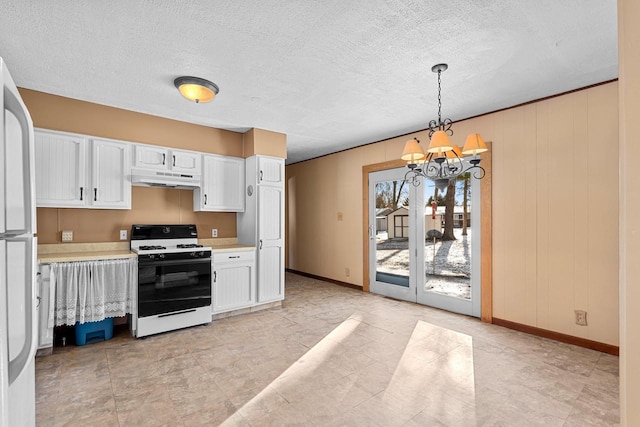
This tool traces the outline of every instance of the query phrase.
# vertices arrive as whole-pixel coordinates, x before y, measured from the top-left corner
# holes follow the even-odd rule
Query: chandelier
[[[420,185],[421,177],[427,178],[433,181],[439,190],[444,190],[450,181],[467,172],[471,173],[474,178],[481,179],[485,176],[485,169],[480,165],[481,159],[479,154],[489,150],[481,136],[476,133],[468,135],[462,150],[451,142],[448,137],[453,135],[452,120],[448,118],[442,119],[441,112],[441,73],[448,69],[448,64],[435,64],[431,71],[438,74],[438,119],[430,121],[428,125],[430,142],[425,153],[418,139],[414,138],[406,142],[401,159],[407,162],[408,171],[405,175],[405,181],[409,182],[416,186]]]

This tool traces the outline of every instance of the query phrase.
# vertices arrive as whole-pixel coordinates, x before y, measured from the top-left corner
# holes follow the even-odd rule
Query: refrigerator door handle
[[[21,129],[22,141],[22,165],[24,189],[23,195],[24,217],[24,230],[4,230],[8,234],[14,235],[25,234],[36,234],[35,205],[35,181],[31,172],[35,170],[34,145],[34,134],[32,121],[24,104],[21,99],[17,90],[9,85],[4,87],[4,98],[5,108],[13,114],[17,119]]]
[[[36,259],[37,237],[26,239],[27,244],[26,259],[27,274],[31,276],[31,286],[27,287],[25,294],[25,342],[20,352],[13,360],[9,360],[8,369],[8,379],[10,385],[19,377],[35,356],[37,344],[37,324],[35,320],[35,314],[36,278],[35,271]]]

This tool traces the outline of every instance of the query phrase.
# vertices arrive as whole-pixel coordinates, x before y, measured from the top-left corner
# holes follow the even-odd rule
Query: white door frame
[[[408,183],[410,204],[409,209],[409,287],[399,286],[376,280],[376,268],[377,264],[376,251],[376,238],[375,191],[376,183],[387,181],[403,179],[406,172],[406,168],[395,168],[379,171],[369,172],[368,188],[369,194],[369,264],[370,292],[381,294],[392,298],[415,302],[449,311],[476,317],[481,317],[481,211],[480,207],[481,197],[481,188],[480,181],[476,179],[471,179],[471,221],[472,227],[471,261],[471,299],[468,300],[426,291],[425,286],[426,275],[424,258],[425,254],[425,246],[423,240],[416,236],[425,236],[424,208],[418,208],[425,206],[424,181],[417,188]]]

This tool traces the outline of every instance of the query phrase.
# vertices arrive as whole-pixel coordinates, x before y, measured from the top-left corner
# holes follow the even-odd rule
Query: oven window
[[[211,258],[188,260],[140,262],[138,280],[138,316],[143,317],[167,313],[211,305]]]

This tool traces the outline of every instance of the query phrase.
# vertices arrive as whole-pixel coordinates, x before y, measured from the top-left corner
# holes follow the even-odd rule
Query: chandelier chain
[[[438,70],[438,124],[440,127],[442,123],[441,116],[441,72],[442,71]]]

